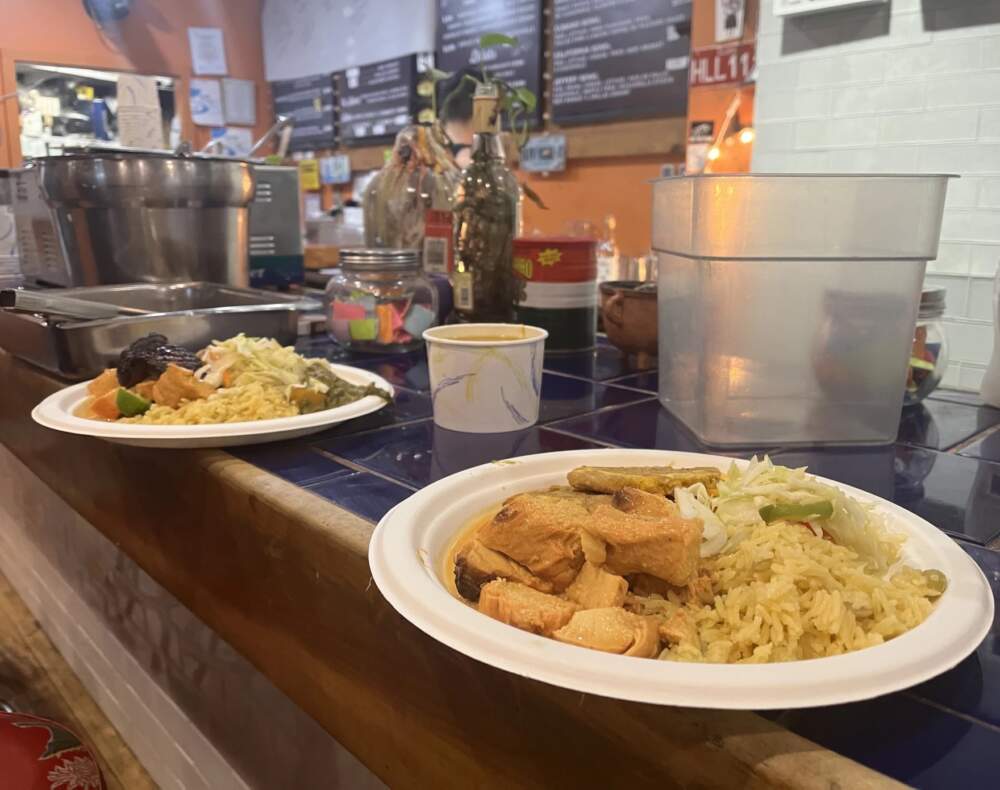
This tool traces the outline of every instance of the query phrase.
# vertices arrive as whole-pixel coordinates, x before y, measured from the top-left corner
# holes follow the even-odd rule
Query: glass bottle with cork
[[[455,267],[451,277],[454,294],[454,319],[461,322],[512,322],[524,286],[513,270],[513,242],[517,228],[519,189],[518,181],[506,164],[502,140],[499,131],[499,92],[496,84],[478,84],[473,101],[473,140],[470,164],[462,173],[456,193],[454,211]]]

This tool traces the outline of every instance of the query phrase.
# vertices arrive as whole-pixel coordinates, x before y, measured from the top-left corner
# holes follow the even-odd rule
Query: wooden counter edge
[[[563,772],[562,752],[573,755],[580,776],[599,777],[604,769],[597,755],[632,769],[641,782],[716,782],[808,788],[900,786],[894,781],[749,712],[682,709],[633,704],[573,693],[505,673],[470,660],[420,633],[390,609],[369,580],[366,553],[373,526],[328,501],[219,450],[181,451],[143,450],[49,432],[30,421],[29,408],[62,384],[0,351],[0,374],[8,383],[0,392],[0,417],[5,445],[34,473],[248,659],[391,786],[419,786],[429,781],[489,785],[517,778],[527,786],[541,786]],[[504,703],[470,732],[467,709],[488,710],[499,699]],[[531,737],[541,754],[519,754],[520,736]],[[107,483],[131,475],[130,486]],[[575,727],[574,738],[564,738],[566,725]]]

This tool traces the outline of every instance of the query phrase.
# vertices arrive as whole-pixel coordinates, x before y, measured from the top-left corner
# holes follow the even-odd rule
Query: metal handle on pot
[[[290,130],[294,123],[294,119],[290,116],[278,115],[276,122],[250,149],[248,156],[252,156],[269,141],[276,135],[286,129]],[[279,156],[284,156],[284,150],[287,146],[286,135],[283,135],[279,151]]]
[[[266,131],[263,136],[256,141],[247,153],[247,158],[251,157],[278,133],[290,130],[294,123],[294,119],[290,116],[278,115],[275,124]],[[224,143],[222,138],[213,138],[200,149],[198,153],[207,153],[215,147],[221,147]],[[284,150],[289,142],[285,138],[289,135],[283,135],[279,149],[279,156],[284,156]],[[179,156],[190,152],[190,144],[182,143],[189,147],[183,152],[179,146],[176,152]]]

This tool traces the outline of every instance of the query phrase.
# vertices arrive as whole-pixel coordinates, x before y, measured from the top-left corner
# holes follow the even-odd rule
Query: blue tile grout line
[[[646,403],[657,399],[653,395],[645,398],[641,398],[627,403],[619,404],[615,404],[579,414],[558,419],[541,427],[552,428],[558,428],[559,424],[575,420],[580,420],[584,418],[599,414],[604,414]],[[580,434],[575,434],[576,438],[591,439],[593,438]],[[565,430],[560,430],[560,432],[570,435],[574,435],[570,432]]]
[[[614,384],[615,382],[638,374],[631,374],[611,380],[599,380],[587,377],[567,373],[563,371],[551,370],[543,366],[543,374],[581,381],[596,385],[608,387],[613,386],[618,389],[630,391],[639,392],[649,396],[656,396],[655,392],[639,388],[622,386]]]
[[[948,449],[939,449],[927,446],[904,441],[895,441],[890,444],[884,445],[874,445],[873,448],[886,447],[899,447],[942,455],[965,459],[995,466],[1000,465],[1000,461],[972,456],[964,455],[959,451],[967,444],[963,441]],[[983,437],[983,433],[974,435],[971,440],[976,441]],[[987,429],[984,433],[992,433],[994,428],[1000,428],[1000,426],[994,426],[993,428]],[[847,448],[852,447],[851,445],[845,445],[841,447]]]
[[[630,376],[617,379],[601,382],[603,385],[634,392],[641,392],[658,399],[658,393],[654,391],[637,387],[626,386],[619,383],[622,379],[632,377]]]
[[[418,488],[402,481],[389,476],[384,473],[366,466],[358,462],[347,459],[343,457],[317,447],[313,447],[312,450],[329,459],[341,464],[353,471],[370,474],[374,476],[402,487],[412,492],[418,491]],[[352,436],[356,436],[363,435],[359,433]]]
[[[537,423],[537,427],[543,427],[547,428],[562,422],[598,415],[639,404],[647,403],[656,399],[648,394],[642,391],[625,388],[616,388],[624,391],[633,392],[641,392],[648,397],[639,398],[625,403],[617,404],[612,404],[578,414],[558,418],[546,423]],[[592,437],[579,437],[587,439]]]
[[[555,423],[539,426],[540,429],[545,430],[575,439],[585,440],[601,446],[606,449],[631,449],[623,445],[614,444],[598,438],[585,436],[581,434],[574,433],[557,427],[557,423],[564,420],[560,420]],[[588,416],[589,413],[578,416]],[[576,418],[567,418],[571,420]]]
[[[915,701],[933,708],[939,711],[953,716],[973,724],[981,726],[1000,734],[1000,727],[984,719],[979,719],[972,715],[955,710],[942,703],[935,701],[923,696],[911,688],[902,690],[902,694]]]
[[[1000,433],[1000,424],[987,427],[982,431],[958,443],[947,451],[960,454],[962,450],[996,433]],[[981,459],[980,460],[989,461],[992,459]],[[976,457],[974,456],[965,456],[968,457]]]

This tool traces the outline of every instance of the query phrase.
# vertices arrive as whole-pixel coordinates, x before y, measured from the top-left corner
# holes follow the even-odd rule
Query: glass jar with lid
[[[436,323],[437,307],[437,292],[421,272],[418,252],[411,249],[356,248],[340,250],[340,268],[326,285],[325,300],[328,333],[338,343],[353,350],[379,353],[408,351],[422,346],[422,332]]]
[[[917,404],[938,387],[943,377],[948,363],[947,339],[941,319],[944,315],[946,304],[946,291],[942,288],[929,288],[923,290],[915,329],[908,370],[904,398],[904,405]]]

